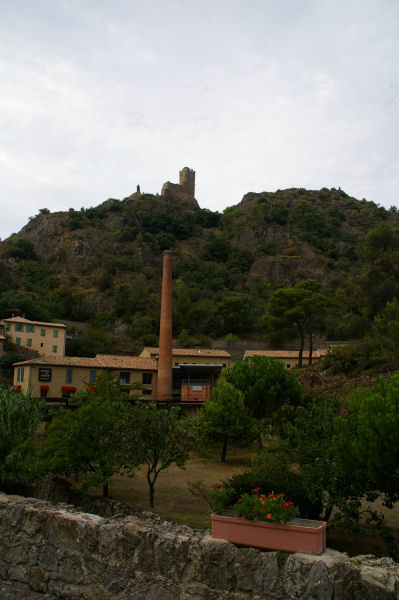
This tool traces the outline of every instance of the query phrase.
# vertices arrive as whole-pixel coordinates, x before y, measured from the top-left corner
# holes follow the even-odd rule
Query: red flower
[[[239,498],[237,501],[238,505],[239,504],[242,502],[242,498]]]
[[[271,513],[270,512],[267,516],[268,521],[269,520],[272,520],[273,517]]]
[[[258,488],[255,488],[251,491],[254,493],[258,493],[260,490],[259,486]]]
[[[260,494],[260,499],[265,499],[266,497],[263,493],[261,496]]]
[[[290,503],[284,503],[284,508],[286,509],[290,508]]]
[[[215,485],[216,489],[221,489],[222,485],[219,483]]]

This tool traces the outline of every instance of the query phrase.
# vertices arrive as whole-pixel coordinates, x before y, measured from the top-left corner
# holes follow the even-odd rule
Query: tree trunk
[[[154,493],[155,495],[154,485],[150,480],[149,483],[149,487],[150,505],[152,509],[154,506]]]
[[[227,445],[228,443],[226,438],[223,442],[223,445],[221,458],[221,462],[225,462],[226,461]]]
[[[259,433],[257,437],[257,452],[260,453],[262,451],[263,447],[263,445],[261,433]]]
[[[309,332],[309,365],[312,365],[312,361],[313,345],[313,336],[312,332]]]
[[[304,340],[304,333],[302,327],[298,325],[298,329],[300,334],[301,342],[299,354],[298,363],[298,367],[301,368],[302,368],[303,364],[303,360]]]
[[[107,483],[103,485],[103,496],[104,498],[108,498],[109,496],[109,484]]]

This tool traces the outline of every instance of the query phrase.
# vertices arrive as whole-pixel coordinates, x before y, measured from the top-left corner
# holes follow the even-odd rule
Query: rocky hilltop
[[[329,294],[340,288],[347,294],[348,281],[354,282],[364,271],[364,262],[357,251],[358,245],[372,229],[384,224],[395,231],[399,224],[396,209],[386,210],[371,202],[350,197],[340,189],[312,191],[294,188],[275,192],[247,193],[239,204],[226,209],[223,214],[200,208],[196,200],[185,192],[180,185],[166,183],[161,195],[142,194],[140,190],[122,200],[110,199],[93,208],[52,213],[44,208],[18,233],[0,244],[0,312],[7,312],[12,307],[34,318],[50,318],[90,321],[94,327],[107,328],[116,338],[121,332],[144,343],[155,343],[158,324],[162,250],[170,248],[174,251],[175,309],[175,335],[198,336],[257,333],[259,320],[268,296],[276,287],[289,286],[308,278],[318,280]],[[35,309],[29,309],[26,296],[34,300]],[[9,303],[1,299],[8,293]]]

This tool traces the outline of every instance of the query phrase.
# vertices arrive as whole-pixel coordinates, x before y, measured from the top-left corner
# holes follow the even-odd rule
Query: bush
[[[335,346],[331,348],[323,362],[323,369],[329,369],[333,374],[342,373],[350,373],[357,367],[357,363],[354,350],[351,346],[343,345]]]
[[[308,498],[307,491],[302,478],[300,474],[293,471],[285,464],[274,463],[260,468],[256,468],[241,474],[234,475],[230,480],[225,483],[225,486],[232,489],[233,491],[229,500],[229,504],[236,502],[244,494],[251,494],[254,488],[260,488],[263,493],[269,493],[273,491],[277,493],[284,493],[294,504],[298,506],[302,518],[319,519],[322,512],[322,502],[317,503],[313,502]]]

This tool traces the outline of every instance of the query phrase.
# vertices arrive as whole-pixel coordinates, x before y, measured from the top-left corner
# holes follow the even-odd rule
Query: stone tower
[[[169,249],[163,252],[163,271],[161,301],[161,311],[159,337],[158,370],[157,395],[157,401],[167,401],[172,399],[173,395],[172,366],[172,253]]]
[[[193,198],[195,197],[195,171],[185,166],[179,173],[179,183],[182,188],[187,195]]]

